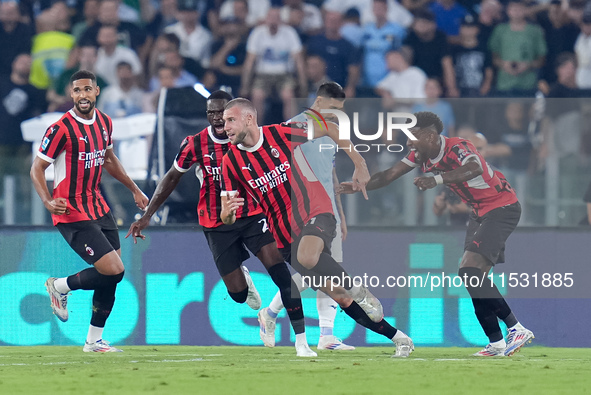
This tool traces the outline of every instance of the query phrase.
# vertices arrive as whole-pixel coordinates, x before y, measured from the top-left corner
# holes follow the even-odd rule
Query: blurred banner
[[[136,244],[122,238],[122,257],[126,267],[125,277],[117,290],[117,301],[105,330],[105,338],[117,345],[173,344],[196,345],[246,345],[261,346],[256,312],[231,300],[218,274],[201,231],[194,228],[153,228],[147,230],[147,239]],[[399,229],[374,228],[370,230],[351,229],[344,245],[344,265],[353,276],[366,277],[371,290],[382,299],[386,319],[410,335],[418,346],[480,346],[488,343],[474,315],[472,304],[456,275],[463,249],[464,229],[434,230],[430,228]],[[590,232],[573,229],[518,230],[508,240],[505,263],[495,268],[494,281],[505,295],[519,320],[536,334],[536,344],[565,347],[591,347],[591,340],[587,334],[591,318],[586,314],[591,296],[589,261],[591,254]],[[83,261],[73,253],[56,230],[5,228],[0,230],[0,299],[3,303],[0,319],[0,345],[83,345],[89,323],[92,291],[74,291],[69,299],[70,320],[64,324],[53,317],[44,284],[47,277],[73,274],[85,268]],[[335,335],[355,346],[391,344],[388,340],[365,330],[339,310],[335,324]],[[259,262],[252,258],[246,263],[266,306],[277,290]],[[308,290],[303,296],[309,342],[314,345],[319,334],[315,295]],[[289,345],[295,340],[284,311],[279,316],[276,334],[278,345]],[[419,279],[425,282],[423,287],[409,285]]]

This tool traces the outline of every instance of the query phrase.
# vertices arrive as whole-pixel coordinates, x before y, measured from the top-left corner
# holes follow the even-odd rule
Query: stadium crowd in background
[[[5,0],[0,5],[0,122],[8,127],[0,129],[0,153],[30,161],[30,144],[22,141],[19,122],[44,112],[59,111],[72,107],[64,84],[75,71],[82,69],[95,71],[105,97],[99,98],[98,108],[115,117],[141,112],[156,112],[159,88],[190,86],[200,82],[210,91],[220,89],[251,99],[257,108],[261,124],[280,122],[298,113],[290,105],[296,97],[308,97],[322,82],[333,80],[344,86],[348,97],[381,97],[385,110],[404,105],[400,98],[427,99],[417,110],[434,111],[444,120],[447,136],[455,135],[453,110],[445,98],[502,97],[534,97],[537,91],[549,97],[581,97],[591,85],[591,4],[583,0],[481,0],[374,0],[358,1],[324,0],[73,0]],[[509,127],[482,131],[491,143],[486,157],[511,171],[538,168],[545,151],[534,147],[526,136],[530,107],[522,104],[509,104],[502,122]],[[0,163],[1,174],[17,173],[11,159]]]

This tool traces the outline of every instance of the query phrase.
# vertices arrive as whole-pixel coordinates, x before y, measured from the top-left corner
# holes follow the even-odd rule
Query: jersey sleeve
[[[190,169],[193,164],[197,162],[197,155],[195,147],[195,136],[187,136],[183,141],[180,146],[179,151],[176,156],[173,164],[176,170],[182,173],[186,172]]]
[[[286,122],[279,125],[277,129],[287,136],[288,140],[295,146],[308,142],[308,126],[307,122]]]
[[[456,144],[451,147],[448,157],[460,166],[465,164],[470,158],[475,158],[482,166],[484,162],[480,157],[476,149],[471,142],[467,141],[463,141]]]
[[[416,152],[414,151],[410,151],[401,161],[411,167],[419,167],[420,165],[417,160],[416,157]]]
[[[105,115],[106,118],[108,122],[107,125],[107,149],[113,149],[113,139],[112,141],[113,126],[112,121],[110,117]]]
[[[240,184],[235,175],[235,170],[229,157],[230,152],[223,157],[222,162],[222,168],[221,191],[220,196],[226,196],[235,194],[240,188]]]
[[[49,127],[46,132],[42,140],[41,145],[36,155],[49,163],[53,163],[58,156],[65,148],[67,141],[67,136],[65,132],[65,127],[56,124]]]

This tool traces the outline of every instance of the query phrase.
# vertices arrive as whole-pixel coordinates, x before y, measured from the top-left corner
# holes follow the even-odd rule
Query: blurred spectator
[[[426,99],[414,105],[411,111],[413,113],[425,111],[432,112],[438,115],[443,124],[443,130],[441,134],[450,137],[455,137],[455,117],[450,103],[441,99],[442,93],[443,93],[441,83],[436,78],[429,78],[425,84],[425,93]]]
[[[315,55],[311,55],[306,58],[306,75],[308,83],[308,93],[307,97],[312,100],[316,97],[316,93],[319,87],[323,84],[331,81],[326,72],[327,71],[327,67],[326,63],[322,57]]]
[[[212,75],[216,85],[230,87],[232,92],[235,94],[240,90],[241,77],[246,56],[246,43],[242,34],[244,23],[236,19],[232,18],[222,22],[220,30],[223,37],[212,44],[212,56],[210,65],[210,69],[207,73],[206,81],[211,80]]]
[[[357,8],[360,13],[362,26],[372,22],[376,22],[376,20],[373,8],[373,0],[327,0],[323,5],[323,11],[333,11],[343,13],[352,8]],[[406,28],[410,26],[413,20],[412,14],[401,4],[395,0],[387,0],[386,18],[389,22],[393,22]]]
[[[387,14],[388,4],[386,0],[373,0],[373,11],[375,18],[375,22],[367,23],[364,27],[364,34],[362,42],[363,58],[364,85],[368,87],[375,87],[377,83],[385,77],[388,72],[385,59],[386,53],[392,49],[397,50],[401,45],[406,35],[406,31],[401,25],[387,20]]]
[[[355,47],[341,36],[340,31],[342,24],[342,16],[339,12],[325,12],[324,23],[324,32],[309,39],[307,46],[307,51],[308,55],[317,55],[323,58],[326,63],[328,77],[333,81],[345,87],[346,96],[349,98],[355,97],[355,90],[360,78],[360,67],[358,61],[359,56]]]
[[[194,86],[198,81],[196,77],[184,69],[184,59],[177,51],[171,51],[166,53],[163,65],[172,71],[174,81],[173,86],[178,88],[181,87]],[[160,90],[159,80],[153,77],[150,81],[149,89],[151,92]]]
[[[582,20],[581,31],[575,43],[575,51],[578,62],[578,67],[576,76],[577,84],[580,88],[588,89],[591,88],[591,13],[584,15]]]
[[[455,226],[466,226],[471,208],[466,204],[462,202],[458,195],[453,192],[446,185],[436,197],[433,204],[433,211],[436,216],[441,216],[448,212],[449,214],[448,221],[448,225]],[[475,129],[469,126],[462,126],[458,131],[458,137],[468,140],[475,146],[476,150],[482,154],[487,144],[486,137],[480,133],[477,133]]]
[[[81,46],[91,44],[96,46],[100,44],[98,38],[100,28],[105,25],[114,26],[116,30],[118,43],[126,47],[134,50],[142,61],[147,59],[152,43],[152,39],[147,37],[146,31],[133,23],[121,20],[119,14],[120,4],[118,0],[102,0],[100,4],[98,19],[98,23],[86,29],[78,42]]]
[[[17,55],[24,53],[30,53],[32,44],[33,30],[31,27],[20,22],[21,16],[17,2],[8,1],[0,3],[0,52],[3,56],[0,56],[0,78],[8,78],[12,71],[12,64]]]
[[[376,89],[376,93],[382,97],[382,106],[387,109],[394,108],[394,104],[400,104],[402,99],[420,99],[425,98],[425,83],[427,78],[424,72],[415,66],[411,66],[412,62],[412,50],[406,46],[397,51],[391,51],[387,53],[386,58],[388,68],[390,71],[385,78],[378,82]]]
[[[212,34],[199,23],[200,16],[197,9],[198,5],[196,0],[179,0],[177,18],[179,22],[164,29],[166,33],[174,33],[180,40],[180,54],[184,57],[191,58],[200,64],[204,69],[208,67],[211,55]]]
[[[514,177],[514,171],[522,171],[526,170],[530,167],[532,147],[528,134],[528,127],[524,103],[519,101],[508,102],[505,108],[505,113],[503,119],[490,128],[487,134],[489,144],[485,150],[487,159],[490,158],[494,164],[503,169],[501,169],[508,179]]]
[[[95,67],[96,73],[106,80],[109,85],[117,84],[117,64],[124,62],[129,63],[132,67],[135,76],[139,76],[142,72],[142,66],[137,54],[132,49],[118,45],[116,26],[105,25],[100,27],[98,35],[98,40],[100,47],[98,51],[97,60]]]
[[[410,32],[404,42],[404,46],[409,46],[413,51],[414,58],[413,65],[424,71],[427,76],[437,78],[444,81],[447,96],[454,97],[458,97],[459,93],[456,87],[452,59],[446,37],[444,33],[437,29],[435,21],[435,17],[431,11],[425,10],[420,10],[415,12],[415,19]]]
[[[577,61],[576,57],[573,53],[566,52],[559,54],[555,61],[557,80],[551,87],[547,96],[553,98],[567,98],[580,97],[581,93],[582,93],[577,84],[576,78],[577,66]]]
[[[431,0],[402,0],[401,3],[406,9],[412,12],[416,11],[417,10],[426,8],[431,2]]]
[[[355,8],[349,8],[343,16],[343,23],[340,30],[341,36],[351,43],[357,48],[360,48],[363,38],[363,29],[360,24],[360,16],[359,11]]]
[[[148,65],[148,75],[150,80],[153,76],[157,76],[159,68],[164,64],[166,57],[166,53],[171,52],[179,53],[180,49],[180,40],[174,33],[164,33],[157,38],[154,46],[150,54]],[[183,57],[184,63],[183,68],[188,72],[194,76],[199,75],[203,73],[203,68],[196,61],[191,58]]]
[[[448,37],[448,41],[457,44],[461,21],[468,15],[468,11],[454,0],[437,0],[432,2],[429,8],[434,13],[438,29],[445,33]]]
[[[582,19],[585,12],[587,1],[585,0],[569,0],[568,5],[567,14],[572,23],[578,26],[582,25]]]
[[[479,41],[485,45],[488,45],[489,40],[496,25],[501,21],[503,16],[502,13],[503,7],[498,0],[483,0],[480,4],[480,11],[478,15],[478,23],[480,32],[479,35]]]
[[[556,80],[556,76],[555,69],[557,56],[564,52],[573,52],[575,43],[580,31],[579,27],[570,21],[566,11],[562,7],[560,0],[552,0],[547,10],[541,12],[537,15],[537,19],[545,34],[545,38],[548,50],[545,63],[542,69],[542,73],[541,78],[548,84],[553,84]]]
[[[543,65],[547,49],[542,29],[537,25],[529,24],[525,17],[526,5],[519,0],[510,0],[507,6],[507,14],[510,22],[498,25],[494,30],[489,42],[489,47],[493,55],[493,63],[498,70],[496,84],[497,91],[507,93],[532,90],[537,87],[538,71]]]
[[[153,0],[119,0],[120,5],[119,10],[119,18],[123,21],[128,21],[140,25],[145,25],[154,19],[157,12],[162,6],[160,1],[155,5]]]
[[[175,71],[171,68],[167,66],[161,66],[157,73],[158,77],[158,83],[161,88],[165,88],[167,89],[174,88],[175,82]],[[154,113],[157,111],[158,103],[159,98],[161,93],[159,89],[155,91],[151,92],[144,95],[143,106],[143,112]]]
[[[461,26],[458,45],[450,45],[450,53],[453,60],[456,85],[461,97],[475,97],[487,95],[491,88],[493,77],[492,61],[490,52],[487,50],[486,43],[479,42],[479,26],[472,15],[467,15],[464,19]]]
[[[162,0],[160,3],[160,7],[159,11],[155,14],[153,18],[146,26],[147,33],[155,39],[163,33],[165,28],[174,24],[178,22],[176,16],[178,11],[177,4],[177,0]]]
[[[271,8],[268,13],[266,23],[253,29],[247,41],[247,55],[244,65],[240,95],[245,97],[250,95],[254,105],[258,112],[259,122],[265,122],[265,99],[274,92],[279,95],[283,105],[283,119],[290,119],[293,114],[292,104],[296,84],[293,77],[293,71],[297,72],[299,86],[302,95],[306,96],[307,83],[301,42],[295,30],[290,26],[281,23],[280,8]]]
[[[148,70],[147,75],[151,78],[158,75],[158,71],[164,63],[165,57],[167,52],[178,52],[180,48],[180,41],[176,35],[172,33],[164,33],[158,36],[151,51],[148,62]]]
[[[250,28],[261,24],[266,20],[266,17],[271,6],[271,0],[247,0],[246,3],[247,7],[246,8],[247,13],[245,21]],[[234,3],[242,0],[225,0],[223,3],[219,11],[219,16],[220,20],[235,17],[239,19],[243,16],[238,14],[241,13],[246,9],[241,4],[239,9]],[[274,6],[280,6],[278,0]]]
[[[207,27],[216,39],[217,38],[221,37],[221,20],[219,15],[219,11],[221,7],[225,0],[207,0],[205,14],[207,23]],[[241,4],[237,8],[244,8],[243,15],[244,21],[248,12],[248,5],[246,0],[235,0],[233,5],[235,9],[237,6],[236,3],[240,2]],[[238,19],[234,11],[234,17]]]
[[[69,88],[70,78],[77,70],[86,70],[96,72],[95,67],[97,60],[97,49],[93,46],[84,46],[71,50],[75,54],[76,64],[74,67],[64,70],[48,91],[47,98],[49,102],[48,108],[48,112],[57,111],[67,112],[73,105],[70,95]],[[97,84],[101,90],[106,88],[108,84],[103,78],[97,75]]]
[[[303,36],[302,40],[305,41],[306,38],[320,33],[323,26],[323,22],[321,12],[315,4],[306,3],[302,0],[283,0],[283,6],[281,9],[281,18],[283,22],[293,27]]]
[[[84,20],[77,23],[73,25],[71,32],[75,39],[78,41],[86,29],[95,25],[98,21],[99,12],[100,8],[100,4],[99,0],[86,0],[84,3],[83,16],[84,14]]]
[[[137,80],[133,73],[132,67],[129,63],[121,62],[117,65],[117,69],[118,85],[111,85],[100,92],[97,107],[111,117],[116,118],[137,114],[142,112],[144,92],[137,86]]]
[[[0,79],[0,125],[3,125],[0,129],[0,176],[7,174],[27,174],[30,167],[31,144],[23,141],[20,124],[25,120],[39,115],[46,110],[45,92],[36,88],[29,83],[29,77],[32,61],[31,56],[27,54],[20,54],[13,61],[10,77]]]
[[[74,37],[60,29],[69,29],[69,21],[64,15],[60,16],[60,4],[65,8],[62,3],[58,3],[53,7],[39,16],[36,21],[38,34],[34,36],[31,53],[33,60],[29,82],[40,89],[47,89],[57,80],[66,67],[66,63],[69,57],[70,51],[73,48],[75,41]]]

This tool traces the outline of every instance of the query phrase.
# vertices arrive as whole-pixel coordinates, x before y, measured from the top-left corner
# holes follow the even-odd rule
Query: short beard
[[[234,145],[242,144],[244,140],[246,137],[247,133],[244,131],[237,134],[234,140]]]
[[[80,113],[85,115],[90,113],[95,107],[96,102],[90,102],[90,104],[88,110],[82,110],[77,102],[75,105],[76,108]]]

